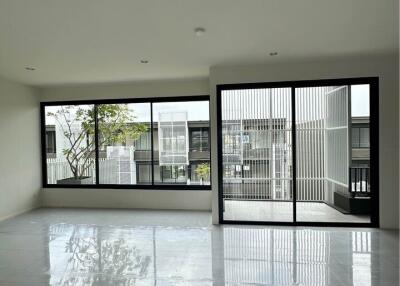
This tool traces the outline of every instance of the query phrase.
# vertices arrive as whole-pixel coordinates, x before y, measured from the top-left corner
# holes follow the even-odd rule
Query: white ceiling
[[[26,84],[41,85],[137,80],[206,77],[210,66],[260,63],[329,57],[394,53],[395,48],[394,25],[394,0],[0,0],[0,75]],[[196,37],[193,31],[199,25],[208,31],[201,37]],[[278,51],[279,55],[275,57],[268,56],[271,51]],[[24,70],[26,66],[36,67],[35,71]],[[148,59],[150,64],[141,64],[140,59]]]

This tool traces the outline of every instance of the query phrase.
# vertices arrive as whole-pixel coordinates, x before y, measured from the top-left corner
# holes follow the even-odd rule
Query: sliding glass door
[[[378,189],[378,157],[377,142],[369,139],[377,135],[378,118],[377,106],[370,105],[372,90],[376,93],[374,101],[377,102],[377,79],[357,79],[283,83],[240,84],[219,86],[218,93],[219,182],[220,218],[221,222],[239,222],[309,224],[350,224],[377,225]]]
[[[297,161],[296,192],[296,219],[300,222],[362,223],[370,223],[371,202],[369,133],[370,127],[369,85],[340,85],[332,86],[295,88],[296,114],[296,157]]]
[[[222,164],[223,196],[224,218],[228,220],[263,221],[267,219],[271,221],[282,221],[291,222],[293,218],[292,159],[292,123],[291,88],[267,88],[265,89],[229,90],[221,92]]]

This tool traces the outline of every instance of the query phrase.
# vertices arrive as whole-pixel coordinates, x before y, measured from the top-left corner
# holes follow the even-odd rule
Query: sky
[[[189,101],[187,102],[173,102],[153,103],[153,118],[154,122],[158,122],[158,114],[164,112],[178,112],[187,111],[188,121],[202,121],[200,120],[209,121],[209,105],[208,101]],[[128,109],[132,111],[132,114],[136,117],[136,121],[141,122],[150,122],[150,103],[133,103],[128,105]],[[46,112],[55,112],[60,108],[57,106],[46,106]],[[46,125],[54,125],[55,121],[53,117],[46,116]],[[90,105],[87,105],[87,109],[91,107]]]
[[[153,103],[153,121],[158,122],[159,113],[168,112],[187,112],[188,121],[197,121],[201,120],[208,121],[209,119],[209,105],[208,101],[190,101],[186,102],[173,102]],[[150,103],[142,103],[138,104],[128,104],[130,110],[133,110],[133,114],[137,117],[137,121],[146,122],[150,121]]]
[[[365,116],[369,116],[369,85],[355,85],[351,86],[351,96],[352,98],[351,103],[351,107],[352,117]]]

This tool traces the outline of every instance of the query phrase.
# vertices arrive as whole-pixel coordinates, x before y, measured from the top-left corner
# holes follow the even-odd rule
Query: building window
[[[52,157],[56,152],[56,140],[54,126],[49,126],[49,128],[46,128],[46,152],[48,157]]]
[[[368,148],[370,147],[369,136],[369,127],[352,127],[352,147],[355,148]]]
[[[190,151],[195,152],[209,151],[209,128],[207,127],[197,127],[195,128],[190,128]]]
[[[207,95],[199,97],[186,97],[181,102],[176,99],[122,100],[93,101],[83,104],[76,102],[66,104],[60,103],[42,103],[43,125],[46,155],[43,163],[46,179],[44,183],[45,187],[62,184],[66,187],[71,185],[94,186],[99,188],[122,187],[140,188],[146,186],[174,186],[189,189],[210,189],[209,124],[209,103]],[[197,152],[195,156],[190,155],[193,151]]]
[[[148,151],[151,150],[151,132],[150,130],[146,130],[146,132],[142,133],[136,141],[134,142],[135,150],[139,151],[140,150],[144,150]]]

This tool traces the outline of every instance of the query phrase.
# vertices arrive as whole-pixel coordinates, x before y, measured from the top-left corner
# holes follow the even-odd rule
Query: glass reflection
[[[61,224],[50,226],[49,257],[51,277],[49,285],[155,285],[155,281],[159,281],[160,285],[164,285],[162,281],[173,281],[173,285],[180,285],[187,281],[197,282],[204,281],[198,285],[211,285],[211,247],[210,232],[204,228],[182,229],[155,227],[121,228],[102,228],[97,226]]]
[[[259,285],[314,285],[318,286],[329,285],[371,285],[371,232],[365,231],[344,232],[342,233],[309,229],[298,230],[288,229],[244,228],[236,227],[225,227],[223,231],[224,243],[224,277],[225,285],[240,285],[248,283]]]
[[[352,247],[353,271],[353,285],[357,286],[360,285],[371,285],[371,232],[352,232]]]
[[[250,227],[231,226],[200,228],[174,227],[105,227],[86,225],[56,224],[49,227],[49,241],[50,285],[245,285],[249,284],[262,285],[373,285],[372,280],[379,277],[373,277],[372,253],[373,249],[372,240],[374,233],[367,231],[340,231],[308,229]]]
[[[251,281],[254,283],[264,285],[291,285],[295,284],[304,285],[328,285],[328,269],[327,265],[329,258],[329,237],[326,232],[308,230],[300,231],[280,229],[254,229],[229,228],[224,229],[225,247],[225,274],[227,285],[234,285],[243,281]]]

